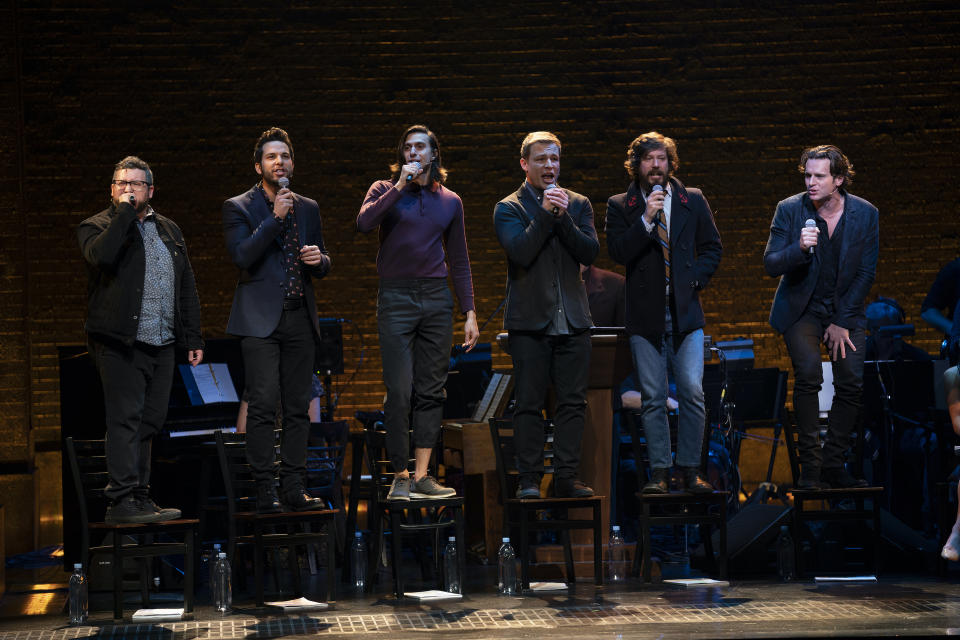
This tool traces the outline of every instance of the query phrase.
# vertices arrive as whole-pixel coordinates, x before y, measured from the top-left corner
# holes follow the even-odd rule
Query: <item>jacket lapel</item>
[[[680,236],[690,216],[690,208],[688,202],[689,198],[682,184],[677,179],[671,179],[673,190],[671,197],[670,243],[672,247],[676,245],[677,240]]]
[[[516,194],[525,214],[529,220],[534,220],[537,215],[537,210],[541,206],[531,191],[526,182],[524,182]]]

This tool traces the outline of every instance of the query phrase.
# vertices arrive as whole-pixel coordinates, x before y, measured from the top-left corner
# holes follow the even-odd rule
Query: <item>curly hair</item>
[[[667,179],[679,168],[679,162],[676,144],[674,140],[654,131],[640,135],[629,144],[627,151],[627,159],[623,164],[632,179],[638,184],[641,177],[640,166],[643,157],[652,150],[665,150],[668,158],[668,164]]]

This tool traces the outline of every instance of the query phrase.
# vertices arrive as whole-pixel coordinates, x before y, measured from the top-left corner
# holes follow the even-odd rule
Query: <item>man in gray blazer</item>
[[[556,396],[556,410],[553,415],[554,431],[555,496],[562,497],[591,497],[594,491],[578,479],[579,453],[583,433],[588,371],[591,346],[589,329],[592,324],[586,292],[579,266],[592,264],[599,251],[591,204],[586,197],[558,186],[561,144],[555,134],[541,131],[528,134],[522,143],[520,164],[527,177],[518,190],[497,203],[493,217],[498,240],[506,252],[508,263],[507,296],[503,326],[509,333],[510,350],[514,365],[516,410],[514,416],[520,482],[516,496],[520,498],[538,498],[543,469],[544,427],[542,413],[548,386],[552,382]]]
[[[309,425],[308,410],[314,364],[314,342],[319,333],[312,277],[321,278],[330,270],[330,259],[323,246],[318,203],[288,189],[294,169],[292,144],[286,131],[275,127],[263,132],[254,147],[254,167],[262,180],[248,191],[224,202],[222,212],[227,251],[240,272],[226,331],[240,337],[245,367],[245,384],[249,405],[247,417],[247,454],[257,482],[257,510],[265,513],[281,511],[282,507],[298,511],[322,508],[322,500],[310,496],[303,490]],[[280,496],[274,483],[274,429],[278,399],[283,415],[283,433],[280,451]]]
[[[847,192],[855,171],[846,156],[832,144],[805,149],[798,165],[804,176],[806,190],[780,202],[774,214],[763,262],[768,275],[781,278],[770,312],[770,324],[783,336],[794,367],[794,406],[798,430],[798,456],[802,471],[797,486],[803,490],[824,487],[843,488],[867,486],[863,479],[854,477],[844,468],[844,457],[860,414],[863,379],[866,319],[863,305],[874,280],[878,258],[878,211],[872,204]],[[824,447],[818,444],[819,391],[822,383],[821,342],[831,354],[835,393]]]

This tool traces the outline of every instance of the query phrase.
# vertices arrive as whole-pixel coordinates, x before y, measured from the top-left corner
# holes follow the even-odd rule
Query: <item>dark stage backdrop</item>
[[[917,323],[920,303],[939,266],[958,255],[958,10],[953,2],[752,2],[717,10],[712,3],[538,1],[465,3],[346,2],[66,2],[7,0],[0,4],[0,216],[0,500],[6,504],[7,550],[16,552],[59,540],[59,395],[55,347],[84,340],[85,279],[75,237],[76,224],[106,205],[112,164],[131,153],[150,162],[156,174],[155,207],[182,225],[197,274],[206,336],[223,336],[236,276],[223,247],[219,206],[256,182],[249,156],[258,133],[275,124],[291,133],[296,153],[295,190],[319,200],[334,271],[317,285],[321,314],[355,322],[367,347],[364,368],[341,396],[338,417],[379,405],[383,393],[375,325],[377,237],[355,233],[354,220],[367,186],[388,173],[398,135],[409,123],[426,122],[438,133],[450,173],[449,186],[464,198],[479,317],[484,318],[498,305],[504,289],[505,263],[492,231],[492,207],[520,184],[519,143],[530,129],[553,129],[564,141],[560,183],[591,198],[602,243],[606,198],[625,189],[624,148],[635,135],[654,128],[678,140],[683,182],[702,188],[714,209],[725,247],[722,265],[705,297],[709,333],[721,339],[747,335],[756,341],[757,366],[788,366],[784,346],[766,322],[776,281],[764,276],[761,259],[771,215],[778,200],[803,189],[796,161],[804,145],[835,142],[850,156],[858,173],[853,192],[874,202],[881,211],[881,262],[874,292],[896,297]],[[358,363],[360,341],[345,328],[346,370]],[[935,351],[939,336],[919,326],[916,344]],[[498,317],[482,336],[490,341],[501,324]],[[613,269],[604,247],[598,264]],[[498,354],[494,366],[508,366],[508,359]]]

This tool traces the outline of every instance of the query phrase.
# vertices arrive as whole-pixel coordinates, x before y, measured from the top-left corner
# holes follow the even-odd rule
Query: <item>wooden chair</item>
[[[219,430],[216,434],[217,451],[227,496],[228,522],[228,555],[235,570],[240,567],[237,556],[238,547],[249,546],[253,548],[257,606],[264,606],[264,569],[266,550],[284,548],[289,550],[295,596],[303,595],[299,564],[296,551],[299,546],[326,543],[327,582],[325,600],[335,599],[335,561],[336,533],[335,519],[338,509],[262,514],[255,510],[256,483],[246,457],[246,443],[242,440],[228,442]],[[283,591],[278,580],[277,591]]]
[[[652,539],[651,530],[652,526],[698,525],[707,557],[719,578],[726,579],[728,570],[727,530],[726,526],[727,504],[730,497],[730,491],[716,491],[704,494],[695,494],[687,492],[672,492],[665,494],[645,494],[639,491],[635,494],[640,512],[639,519],[640,536],[633,564],[633,575],[639,575],[642,569],[643,582],[652,581]],[[638,417],[627,411],[624,418],[635,445],[638,477],[641,488],[645,482],[647,462],[645,440],[639,439]],[[705,421],[700,469],[702,474],[705,470],[709,443],[709,423]],[[715,526],[719,533],[719,548],[714,551],[711,530]],[[676,444],[676,432],[671,434],[671,443]]]
[[[343,496],[342,475],[350,423],[346,421],[311,423],[308,441],[306,469],[306,490],[312,497],[324,499],[328,509],[336,509],[335,524],[337,557],[345,559],[344,550],[345,508]],[[314,546],[309,546],[311,570],[315,571],[315,561]]]
[[[803,548],[803,538],[809,538],[807,523],[814,521],[859,521],[872,526],[872,535],[864,538],[870,542],[871,552],[864,559],[863,564],[869,571],[871,567],[875,575],[880,570],[881,528],[880,503],[883,497],[884,488],[880,486],[857,488],[821,489],[806,490],[793,489],[792,536],[794,540],[797,577],[808,575]],[[795,488],[800,477],[795,425],[793,419],[787,419],[784,424],[788,454]],[[834,575],[848,573],[841,568],[817,568],[817,573]],[[855,447],[858,469],[862,466],[862,446],[858,443]],[[861,422],[857,430],[858,441],[863,442],[863,428]],[[808,507],[808,503],[820,506]]]
[[[564,553],[567,583],[571,585],[576,581],[570,534],[571,530],[593,530],[593,551],[595,584],[603,584],[601,496],[582,498],[557,498],[519,499],[514,496],[520,480],[516,465],[515,439],[512,421],[498,418],[491,418],[489,422],[504,510],[504,535],[512,532],[511,539],[519,541],[518,554],[521,560],[521,576],[523,589],[530,589],[530,533],[539,530],[552,530],[560,532]],[[551,431],[546,439],[544,455],[544,475],[552,475],[554,471],[552,446],[553,438]],[[570,517],[569,509],[589,508],[592,514],[587,518]],[[539,520],[536,513],[543,510],[555,510],[556,519]]]
[[[136,559],[140,566],[141,598],[145,607],[149,605],[149,583],[148,558],[179,555],[184,557],[184,608],[186,612],[193,612],[195,569],[195,542],[198,523],[197,519],[179,519],[155,523],[133,524],[107,524],[101,520],[108,502],[103,491],[108,481],[104,440],[76,440],[66,437],[65,447],[76,493],[75,498],[79,506],[81,530],[81,556],[88,570],[95,555],[110,555],[113,595],[113,614],[115,619],[123,618],[123,566],[126,558]],[[90,546],[92,538],[96,545]]]
[[[452,528],[456,539],[459,571],[462,591],[465,573],[464,517],[463,512],[464,498],[460,496],[426,499],[412,498],[408,501],[388,501],[386,498],[393,481],[393,469],[386,453],[386,432],[368,428],[365,432],[365,452],[375,487],[371,508],[368,515],[371,531],[371,543],[369,547],[369,586],[376,580],[378,564],[388,534],[390,538],[390,558],[396,598],[404,598],[402,566],[402,540],[404,536],[415,537],[421,554],[421,568],[424,579],[428,579],[431,573],[440,574],[429,568],[430,564],[424,561],[423,545],[424,535],[429,533],[432,544],[433,566],[439,568],[442,550],[447,536],[440,535]],[[384,526],[385,522],[389,523],[388,530]]]

